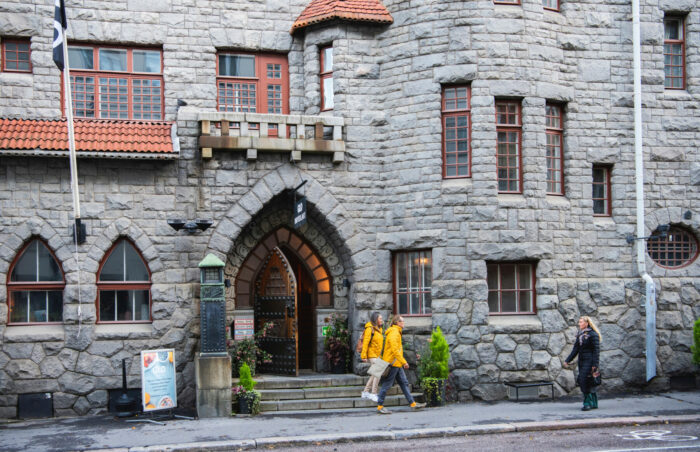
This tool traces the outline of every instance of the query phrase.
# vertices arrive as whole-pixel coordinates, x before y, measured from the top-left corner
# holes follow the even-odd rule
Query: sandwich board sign
[[[174,408],[177,406],[176,389],[176,378],[174,353],[174,349],[160,349],[156,350],[141,350],[142,403],[144,412],[154,411]]]

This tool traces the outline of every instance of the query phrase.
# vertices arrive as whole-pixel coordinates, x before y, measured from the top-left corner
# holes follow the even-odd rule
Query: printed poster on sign
[[[174,349],[160,349],[158,350],[151,350],[141,351],[142,377],[142,402],[144,412],[168,409],[171,409],[177,406],[176,391],[176,375],[175,368]]]

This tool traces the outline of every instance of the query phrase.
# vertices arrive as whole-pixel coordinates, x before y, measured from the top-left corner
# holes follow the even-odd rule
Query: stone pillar
[[[207,356],[198,354],[195,359],[196,394],[198,418],[227,417],[231,416],[232,408],[232,400],[231,389],[232,385],[231,368],[231,360],[230,356]]]

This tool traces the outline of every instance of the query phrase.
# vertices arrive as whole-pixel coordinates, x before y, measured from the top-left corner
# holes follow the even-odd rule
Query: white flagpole
[[[73,117],[72,100],[69,66],[68,47],[66,30],[61,27],[63,42],[64,69],[65,105],[68,127],[70,165],[71,181],[71,188],[73,200],[74,215],[75,219],[80,219],[81,215],[80,211],[79,190],[78,186],[77,163],[75,145]],[[75,234],[77,239],[77,228]]]

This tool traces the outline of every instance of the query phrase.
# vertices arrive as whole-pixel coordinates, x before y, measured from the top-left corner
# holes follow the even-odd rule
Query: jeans
[[[409,404],[413,404],[414,400],[410,392],[409,383],[403,368],[401,367],[395,367],[391,366],[388,375],[380,380],[381,388],[378,395],[378,405],[383,405],[387,393],[397,379],[400,387],[409,403]]]

